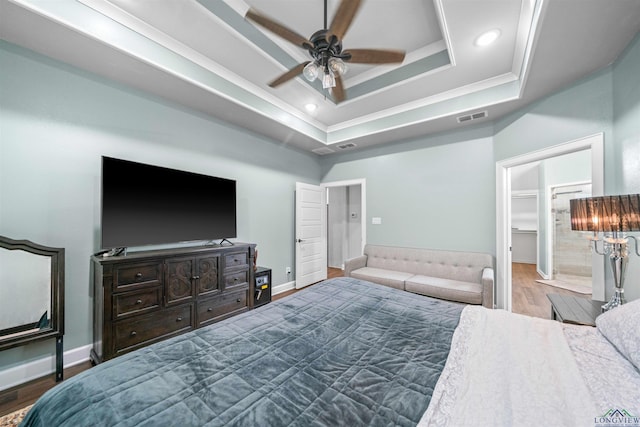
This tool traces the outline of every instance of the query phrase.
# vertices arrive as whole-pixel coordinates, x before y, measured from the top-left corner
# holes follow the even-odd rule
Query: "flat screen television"
[[[102,199],[101,248],[105,249],[233,238],[236,238],[236,182],[232,180],[102,156]]]

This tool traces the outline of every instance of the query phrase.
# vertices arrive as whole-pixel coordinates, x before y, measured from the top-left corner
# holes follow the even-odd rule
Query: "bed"
[[[285,298],[230,319],[160,342],[101,364],[57,385],[38,400],[23,421],[23,426],[343,426],[578,425],[593,425],[612,417],[640,416],[640,383],[638,343],[615,328],[616,317],[600,328],[577,327],[493,310],[434,299],[351,278],[336,278],[319,283]],[[622,351],[602,334],[608,328],[618,332]],[[635,311],[618,308],[627,323],[640,309],[636,303]]]

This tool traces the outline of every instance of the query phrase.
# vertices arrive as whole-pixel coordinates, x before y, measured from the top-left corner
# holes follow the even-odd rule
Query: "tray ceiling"
[[[297,64],[309,60],[308,52],[243,19],[249,6],[307,37],[323,27],[323,0],[174,0],[152,1],[116,0],[1,0],[0,37],[53,58],[165,98],[297,148],[322,154],[382,144],[493,120],[611,63],[640,29],[640,0],[405,0],[369,0],[364,2],[343,40],[343,48],[401,49],[408,53],[402,65],[372,65],[350,64],[344,83],[348,99],[336,105],[317,82],[310,83],[300,76],[272,90],[267,83]],[[500,37],[490,46],[477,46],[475,40],[485,31],[499,29]],[[340,1],[328,0],[328,20],[330,24]],[[315,112],[306,111],[306,104],[315,104]]]

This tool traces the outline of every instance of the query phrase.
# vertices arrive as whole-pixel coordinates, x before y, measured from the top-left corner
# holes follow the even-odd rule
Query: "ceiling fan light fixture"
[[[320,68],[319,65],[314,62],[311,62],[305,66],[303,70],[303,74],[306,79],[311,82],[312,82],[318,77]]]
[[[342,77],[348,71],[346,63],[365,64],[400,64],[404,61],[405,53],[397,50],[373,49],[354,49],[343,51],[343,37],[351,25],[361,5],[362,0],[334,0],[339,2],[338,8],[329,26],[327,20],[327,0],[324,0],[324,25],[322,29],[316,31],[308,39],[284,25],[250,8],[245,15],[246,19],[301,48],[308,51],[311,60],[300,63],[269,83],[269,87],[274,88],[303,74],[308,81],[312,82],[320,78],[324,89],[330,89],[330,94],[336,104],[345,100],[345,90]]]
[[[333,57],[328,60],[328,65],[330,70],[336,75],[342,76],[345,75],[348,70],[347,66],[342,59]]]
[[[326,70],[323,76],[322,81],[323,89],[326,89],[331,88],[336,86],[336,83],[335,78],[333,74],[330,70]]]

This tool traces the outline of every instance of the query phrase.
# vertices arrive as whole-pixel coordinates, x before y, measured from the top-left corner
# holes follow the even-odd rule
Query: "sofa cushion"
[[[351,276],[358,279],[365,280],[380,284],[398,289],[405,290],[405,281],[414,275],[413,274],[396,271],[376,268],[368,267],[364,267],[359,269],[358,269],[351,272]]]
[[[405,283],[405,290],[411,292],[443,299],[457,301],[469,304],[482,304],[482,284],[420,275],[416,275],[407,279]]]
[[[492,267],[493,259],[491,255],[482,253],[449,251],[376,245],[366,244],[363,252],[367,257],[366,266],[381,269],[399,271],[420,275],[444,278],[467,282],[481,282],[482,271],[486,267]]]

